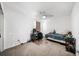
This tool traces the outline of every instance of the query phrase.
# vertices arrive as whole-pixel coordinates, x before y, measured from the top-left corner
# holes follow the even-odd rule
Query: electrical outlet
[[[16,41],[20,44],[21,44],[21,41],[19,40]]]

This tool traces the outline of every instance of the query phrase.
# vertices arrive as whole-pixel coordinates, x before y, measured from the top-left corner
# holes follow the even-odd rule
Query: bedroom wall
[[[6,49],[17,45],[20,44],[19,41],[22,43],[27,42],[29,39],[30,41],[30,34],[33,28],[35,28],[35,21],[36,23],[34,16],[35,16],[35,12],[33,11],[37,11],[35,10],[40,8],[37,8],[41,6],[37,5],[33,8],[32,9],[33,5],[31,4],[32,5],[27,4],[27,6],[25,2],[25,4],[23,3],[24,4],[18,3],[2,3],[2,6],[4,14],[4,21],[5,19],[4,24],[5,25],[4,28],[5,28],[4,31],[5,31],[4,36],[4,49]],[[61,17],[57,17],[49,18],[45,20],[42,20],[41,23],[42,29],[41,27],[42,30],[41,31],[45,34],[51,32],[52,32],[55,28],[56,32],[61,33],[63,33],[70,30],[71,26],[70,24],[71,20],[70,21],[70,16],[63,16]]]
[[[73,35],[76,39],[76,47],[79,52],[79,3],[75,3],[72,13],[71,18],[72,16],[72,29]]]
[[[4,24],[5,22],[4,26],[5,24],[4,29],[5,27],[4,32],[5,30],[4,36],[5,40],[4,38],[4,49],[10,48],[20,44],[21,43],[28,42],[26,41],[30,40],[30,35],[32,30],[35,26],[35,21],[33,17],[33,13],[27,9],[27,10],[23,8],[22,4],[21,7],[19,4],[15,3],[11,4],[13,3],[2,3],[2,6],[4,14],[4,21],[5,19]]]
[[[55,29],[57,33],[62,33],[60,34],[68,33],[66,32],[71,30],[71,20],[70,16],[63,16],[61,17],[54,17],[50,19],[50,18],[42,21],[43,25],[42,23],[43,26],[43,30],[42,30],[46,35],[46,33],[53,32],[54,28]]]

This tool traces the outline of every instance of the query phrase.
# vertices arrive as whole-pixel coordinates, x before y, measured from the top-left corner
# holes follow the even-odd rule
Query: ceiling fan
[[[47,13],[49,12],[44,11],[40,11],[40,16],[43,18],[47,18],[55,16],[54,15]]]

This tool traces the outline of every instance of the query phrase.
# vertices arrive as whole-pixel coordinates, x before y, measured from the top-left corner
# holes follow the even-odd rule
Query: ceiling
[[[42,3],[41,6],[40,10],[44,10],[51,14],[53,14],[55,16],[66,16],[71,15],[72,10],[74,3],[64,2],[54,2],[52,3]]]
[[[35,13],[34,12],[37,14],[41,11],[44,11],[55,16],[67,16],[71,15],[72,10],[73,6],[75,3],[73,2],[6,2],[8,3],[4,2],[4,4],[8,6],[10,8],[18,12],[20,12],[26,14],[27,14],[28,11]]]

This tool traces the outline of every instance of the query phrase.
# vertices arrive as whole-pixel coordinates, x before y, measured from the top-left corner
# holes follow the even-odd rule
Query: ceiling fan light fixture
[[[46,19],[46,16],[44,15],[41,17],[44,19]]]

